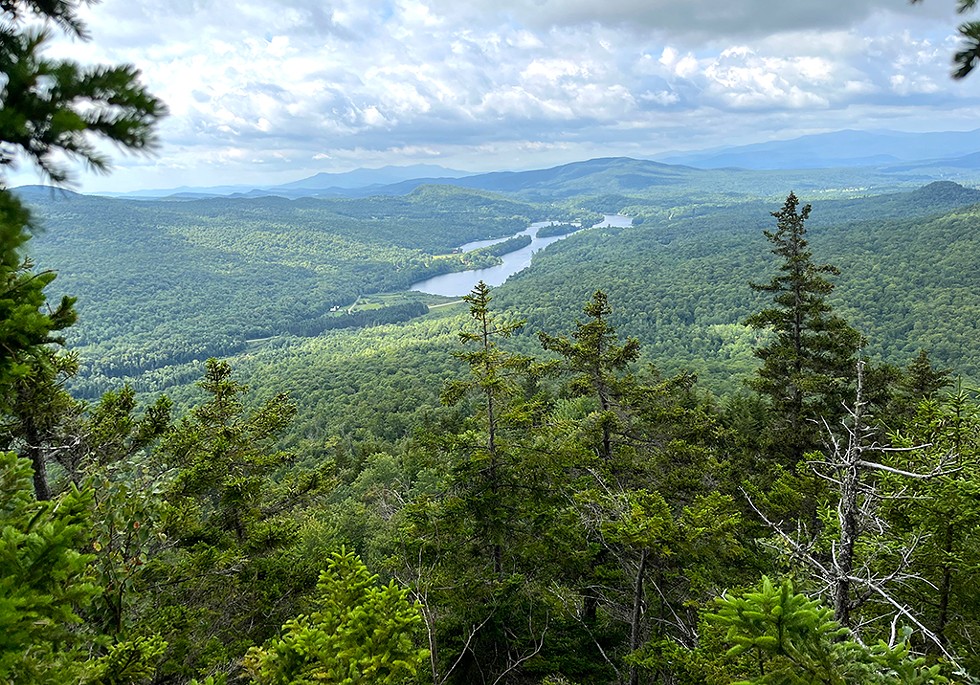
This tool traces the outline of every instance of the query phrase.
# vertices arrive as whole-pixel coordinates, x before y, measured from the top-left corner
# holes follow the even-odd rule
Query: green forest
[[[526,685],[925,684],[980,683],[980,191],[948,180],[851,168],[779,172],[698,169],[617,158],[493,178],[491,187],[427,183],[397,194],[364,197],[112,199],[59,189],[73,177],[64,156],[107,169],[102,143],[151,152],[164,107],[126,66],[89,69],[39,55],[47,37],[27,25],[41,18],[81,41],[87,37],[75,2],[10,1],[0,4],[0,174],[18,155],[38,167],[55,187],[0,188],[0,683],[122,685]],[[552,222],[537,235],[565,235],[499,288],[478,282],[457,298],[409,290],[420,279],[493,265],[532,239],[514,236],[536,222]],[[602,227],[604,213],[630,217],[632,226]],[[459,246],[488,238],[501,242],[465,252]]]

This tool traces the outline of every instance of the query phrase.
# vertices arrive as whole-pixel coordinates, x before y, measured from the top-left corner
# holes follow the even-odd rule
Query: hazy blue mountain
[[[320,190],[362,188],[368,186],[388,185],[419,178],[458,178],[470,175],[470,172],[451,169],[435,165],[411,165],[409,166],[387,166],[375,169],[361,168],[349,172],[339,173],[322,173],[292,182],[266,188],[273,192],[285,190]]]
[[[675,164],[685,164],[701,168],[790,169],[866,166],[882,166],[894,163],[955,157],[980,151],[980,128],[974,131],[918,133],[887,131],[874,132],[850,130],[804,136],[800,138],[663,156],[660,161]]]
[[[960,169],[975,170],[980,169],[980,152],[974,152],[967,155],[952,158],[938,159],[889,165],[881,169],[887,173],[901,173],[911,171],[923,172],[928,171],[938,172],[944,169]]]
[[[197,199],[228,196],[237,193],[249,192],[254,186],[244,185],[222,185],[220,186],[198,187],[187,186],[165,189],[145,189],[123,192],[106,192],[92,193],[102,196],[135,199],[158,199],[162,198],[173,199]]]
[[[161,198],[182,200],[221,197],[259,197],[274,196],[296,198],[320,194],[343,197],[348,189],[371,187],[379,187],[419,177],[446,179],[455,179],[471,173],[435,165],[421,165],[387,166],[375,169],[361,168],[341,173],[321,173],[295,181],[278,185],[226,185],[202,187],[183,186],[169,189],[150,189],[122,192],[102,192],[97,194],[109,197],[136,198]]]
[[[29,202],[36,201],[48,201],[54,199],[64,200],[65,199],[78,198],[80,194],[61,188],[51,186],[37,185],[25,185],[12,188],[11,190],[22,199]]]
[[[181,200],[221,197],[255,198],[273,196],[284,197],[361,198],[376,195],[405,195],[421,185],[440,184],[544,198],[610,194],[630,195],[653,186],[679,187],[697,177],[702,183],[706,172],[726,174],[725,182],[740,185],[752,176],[737,176],[748,171],[788,172],[838,169],[878,175],[878,180],[887,183],[926,183],[940,176],[969,181],[972,171],[980,169],[980,128],[974,131],[921,133],[848,130],[756,144],[667,155],[656,161],[618,157],[592,159],[544,169],[474,174],[435,165],[390,166],[374,169],[363,168],[343,173],[321,173],[284,184],[265,186],[232,185],[197,188],[190,187],[101,194],[111,196]],[[806,183],[793,182],[793,186],[801,190]]]
[[[515,193],[530,201],[546,201],[576,197],[632,197],[650,195],[680,197],[688,186],[709,186],[726,197],[766,195],[790,187],[802,192],[838,188],[874,188],[877,192],[924,184],[941,177],[973,184],[980,167],[980,131],[925,133],[842,131],[737,147],[671,155],[659,161],[621,157],[597,158],[543,169],[475,174],[434,165],[390,166],[339,173],[322,173],[289,183],[271,186],[233,185],[99,194],[134,199],[194,200],[220,197],[235,198],[279,197],[293,199],[312,197],[331,199],[406,195],[422,185],[448,185],[494,192]]]
[[[683,184],[693,176],[704,174],[699,170],[682,166],[622,157],[587,160],[544,169],[514,172],[509,171],[478,174],[452,180],[428,178],[419,178],[372,189],[358,189],[353,193],[360,196],[368,194],[401,195],[409,192],[422,185],[445,184],[474,189],[507,193],[520,192],[525,195],[553,198],[608,193],[623,193],[650,188],[650,186]]]

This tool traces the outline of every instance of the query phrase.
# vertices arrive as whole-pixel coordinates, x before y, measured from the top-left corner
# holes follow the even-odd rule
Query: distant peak
[[[932,182],[911,192],[911,197],[916,201],[924,204],[938,202],[955,202],[967,204],[980,202],[980,190],[965,187],[953,181],[944,180]]]
[[[82,196],[78,193],[58,186],[36,185],[24,185],[15,187],[10,189],[13,193],[26,198],[37,197],[52,198],[76,198]]]
[[[950,191],[955,190],[962,191],[968,189],[956,182],[945,180],[931,182],[913,192],[919,193],[923,193],[941,191]]]

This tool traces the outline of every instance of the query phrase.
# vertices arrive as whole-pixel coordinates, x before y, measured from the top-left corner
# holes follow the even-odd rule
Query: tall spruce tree
[[[504,540],[508,537],[508,511],[515,495],[514,480],[517,470],[514,456],[502,441],[503,424],[509,424],[513,418],[514,400],[520,393],[520,385],[531,363],[530,358],[504,351],[499,346],[498,341],[509,337],[523,326],[523,321],[503,321],[490,310],[490,288],[481,280],[464,299],[470,306],[469,312],[474,324],[473,329],[459,331],[461,343],[474,347],[453,354],[470,365],[470,378],[448,382],[444,390],[442,400],[452,405],[470,393],[481,398],[484,442],[480,449],[474,450],[457,467],[460,477],[459,483],[467,491],[462,497],[475,505],[472,511],[476,520],[477,537],[487,547],[495,576],[503,573]]]
[[[555,521],[551,458],[545,450],[532,450],[535,403],[526,399],[533,388],[532,359],[504,349],[501,344],[523,324],[492,310],[491,288],[481,281],[464,299],[469,305],[470,322],[458,335],[465,348],[454,355],[468,365],[467,376],[447,383],[441,398],[449,405],[471,400],[472,418],[442,437],[445,479],[438,497],[417,499],[409,515],[411,545],[419,545],[417,559],[427,567],[414,588],[425,617],[431,653],[432,682],[438,684],[485,682],[511,683],[530,682],[523,668],[543,651],[554,620],[551,570],[560,558],[551,542]]]
[[[800,209],[797,197],[791,192],[780,211],[771,213],[777,222],[777,230],[763,232],[773,246],[772,253],[782,260],[778,274],[766,284],[750,284],[752,290],[772,294],[772,305],[749,317],[745,325],[772,333],[771,338],[753,353],[764,362],[748,385],[770,399],[773,418],[769,428],[772,448],[790,464],[801,460],[805,452],[819,445],[820,428],[817,421],[821,419],[833,422],[843,414],[843,404],[856,373],[857,353],[863,342],[861,335],[833,311],[826,299],[834,287],[828,276],[840,274],[835,266],[814,264],[805,235],[805,223],[812,211],[809,203]]]
[[[558,353],[563,359],[563,369],[572,375],[570,390],[576,396],[594,397],[598,405],[599,412],[596,418],[596,426],[602,438],[597,452],[607,462],[612,459],[613,430],[618,422],[617,412],[623,390],[621,375],[625,373],[630,363],[636,360],[639,354],[639,341],[631,337],[622,345],[618,345],[615,330],[608,322],[612,309],[604,292],[597,290],[582,311],[590,318],[584,323],[578,322],[571,338],[539,332],[539,340],[545,349]]]

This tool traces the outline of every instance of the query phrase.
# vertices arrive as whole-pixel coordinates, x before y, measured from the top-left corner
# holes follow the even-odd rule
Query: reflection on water
[[[502,263],[496,266],[441,275],[418,282],[410,286],[410,290],[451,297],[464,295],[470,292],[475,284],[481,280],[491,286],[499,286],[511,275],[529,266],[534,253],[552,243],[565,238],[572,234],[542,238],[537,238],[536,233],[539,228],[550,225],[554,222],[547,221],[534,223],[528,228],[512,236],[491,240],[474,241],[460,246],[460,250],[464,252],[502,242],[510,237],[529,235],[533,238],[530,245],[501,256]],[[631,218],[620,215],[606,215],[598,227],[631,227]]]

